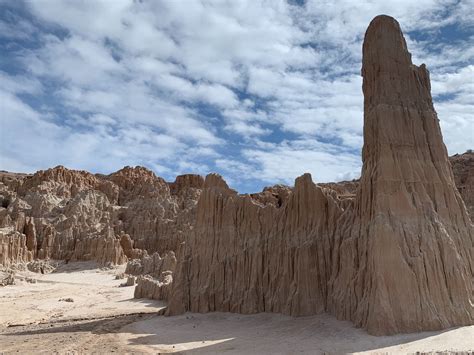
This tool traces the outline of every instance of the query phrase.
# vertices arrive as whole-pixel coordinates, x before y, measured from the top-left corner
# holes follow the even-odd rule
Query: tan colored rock
[[[9,266],[9,265],[26,263],[33,260],[33,253],[29,251],[26,245],[26,237],[25,235],[13,230],[2,229],[0,232],[0,265]]]
[[[176,268],[177,260],[173,252],[169,252],[162,257],[157,253],[155,253],[151,256],[144,255],[141,260],[132,260],[128,262],[126,269],[126,273],[133,275],[138,275],[137,280],[137,284],[134,295],[135,298],[146,298],[160,300],[167,300],[170,296],[173,279],[173,274]]]
[[[194,221],[195,209],[200,191],[196,186],[200,186],[200,180],[196,176],[186,177],[178,177],[174,185],[174,194],[170,193],[170,188],[166,182],[147,169],[140,167],[133,168],[127,167],[107,177],[119,186],[120,190],[119,202],[121,206],[118,216],[119,220],[116,228],[117,232],[123,232],[130,235],[134,242],[134,248],[146,250],[151,254],[155,252],[164,253],[171,250],[176,250],[179,244],[184,240]]]
[[[0,271],[0,286],[5,286],[14,285],[15,283],[15,277],[13,272],[6,272]]]
[[[197,217],[193,233],[178,253],[180,262],[174,277],[173,291],[169,301],[168,314],[178,314],[186,311],[201,312],[217,311],[246,313],[267,312],[277,312],[295,315],[305,315],[323,312],[326,306],[327,285],[330,269],[330,247],[337,220],[342,212],[334,199],[311,181],[311,176],[306,174],[296,180],[294,191],[290,192],[282,204],[264,203],[247,195],[236,195],[218,175],[210,174],[206,179],[197,210]]]
[[[456,187],[431,97],[429,75],[424,64],[419,67],[413,65],[398,23],[388,16],[379,16],[372,21],[366,33],[363,48],[364,133],[363,166],[361,179],[353,211],[342,218],[334,245],[332,274],[330,283],[329,310],[339,318],[348,319],[376,335],[439,329],[473,323],[472,293],[473,227]]]
[[[36,230],[33,218],[29,218],[26,224],[24,229],[24,233],[26,236],[26,245],[28,250],[32,252],[35,257],[37,247]]]
[[[165,300],[169,299],[173,281],[171,273],[166,273],[166,271],[161,279],[162,280],[153,278],[150,275],[138,276],[137,281],[137,285],[134,292],[134,298],[145,298],[159,300]]]
[[[141,275],[148,275],[154,278],[160,278],[163,272],[169,272],[173,273],[175,271],[177,260],[174,252],[170,251],[171,252],[165,254],[161,257],[157,252],[149,256],[145,254],[141,259],[130,260],[127,264],[125,272],[127,274],[138,276]]]
[[[141,249],[133,248],[133,244],[134,242],[128,234],[123,234],[120,239],[120,244],[125,255],[128,259],[139,259],[146,255],[146,251]]]
[[[27,269],[33,272],[44,274],[47,274],[52,272],[58,267],[59,263],[54,261],[48,260],[36,260],[32,261],[27,264]]]
[[[178,252],[180,262],[175,275],[167,313],[171,315],[191,311],[195,312],[226,311],[243,313],[276,312],[294,315],[306,315],[329,311],[342,319],[348,319],[373,334],[388,334],[438,329],[473,323],[472,277],[473,227],[456,187],[430,94],[429,74],[424,65],[418,67],[413,65],[398,23],[390,17],[380,16],[373,20],[366,33],[363,52],[364,129],[363,172],[357,191],[352,184],[350,194],[314,185],[307,174],[296,180],[294,190],[283,203],[276,203],[277,197],[265,192],[254,197],[237,195],[217,174],[207,176],[198,204],[196,221],[192,234]]]
[[[134,286],[136,282],[136,277],[134,276],[130,276],[128,277],[127,278],[127,282],[126,280],[125,286],[129,287],[130,286]]]
[[[0,228],[5,228],[3,234],[12,234],[16,231],[26,236],[26,245],[15,246],[15,250],[27,249],[36,257],[41,259],[94,260],[104,263],[123,263],[129,258],[140,258],[147,252],[165,252],[176,249],[191,228],[194,220],[196,204],[204,180],[196,175],[182,176],[177,178],[174,184],[174,191],[171,195],[168,184],[149,170],[141,167],[127,167],[108,176],[102,175],[93,175],[87,172],[70,170],[60,166],[28,176],[19,176],[9,173],[0,173],[0,194],[4,208],[0,206]],[[0,243],[9,245],[7,249],[12,250],[11,237],[3,241],[1,237]],[[14,258],[15,262],[30,257],[23,255]],[[8,258],[14,256],[9,251]],[[6,262],[7,256],[0,258]]]
[[[204,185],[204,180],[202,176],[194,174],[187,174],[185,175],[181,175],[177,176],[174,182],[168,184],[170,189],[171,194],[177,195],[191,188],[198,189],[202,189]]]
[[[455,182],[458,189],[469,212],[472,221],[474,221],[474,152],[471,150],[463,154],[457,154],[449,158],[452,166]]]

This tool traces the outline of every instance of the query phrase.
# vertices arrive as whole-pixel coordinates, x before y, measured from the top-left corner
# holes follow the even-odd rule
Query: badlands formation
[[[317,314],[328,311],[340,319],[346,319],[376,335],[439,329],[473,323],[473,286],[472,282],[474,229],[461,196],[457,189],[431,97],[429,74],[424,64],[418,67],[413,64],[398,23],[390,17],[380,15],[371,22],[365,36],[363,48],[364,133],[363,164],[361,178],[354,198],[341,199],[331,190],[322,188],[313,183],[309,174],[297,178],[293,192],[270,190],[277,203],[266,200],[256,202],[249,196],[241,196],[227,187],[223,180],[213,174],[207,177],[198,203],[193,232],[183,245],[175,275],[167,313],[222,311],[244,313],[275,312],[298,316]]]
[[[398,23],[388,16],[378,16],[368,26],[363,46],[364,139],[362,175],[359,181],[315,185],[309,173],[297,178],[294,187],[278,185],[266,188],[260,193],[242,195],[231,189],[219,175],[182,175],[170,184],[143,167],[128,167],[109,175],[70,170],[60,166],[31,175],[2,172],[0,176],[0,245],[1,285],[15,282],[14,270],[27,269],[47,274],[50,260],[68,262],[94,262],[111,267],[127,263],[123,271],[128,278],[123,286],[137,284],[133,293],[137,299],[147,298],[167,302],[165,324],[187,312],[278,313],[291,316],[307,316],[328,313],[376,335],[429,331],[473,324],[473,253],[474,229],[471,219],[474,215],[474,152],[448,157],[431,97],[429,73],[424,65],[414,66]]]

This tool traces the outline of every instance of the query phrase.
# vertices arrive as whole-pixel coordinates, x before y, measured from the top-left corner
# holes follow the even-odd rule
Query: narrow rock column
[[[374,334],[385,334],[440,329],[452,326],[473,324],[472,293],[473,227],[461,198],[456,188],[446,149],[443,142],[438,120],[431,98],[429,73],[423,63],[419,68],[413,64],[398,22],[389,16],[378,16],[370,24],[365,35],[363,50],[364,132],[363,169],[353,214],[340,229],[341,238],[334,252],[338,263],[333,265],[331,309],[339,318],[350,319]]]

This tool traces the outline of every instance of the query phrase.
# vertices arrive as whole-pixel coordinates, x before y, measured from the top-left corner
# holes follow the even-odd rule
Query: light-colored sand
[[[48,274],[41,274],[29,272],[20,272],[18,276],[23,276],[36,279],[38,283],[16,282],[18,284],[0,288],[0,326],[35,323],[56,320],[105,317],[117,314],[125,314],[141,312],[156,312],[158,307],[162,307],[163,303],[147,300],[137,300],[133,298],[134,287],[118,287],[125,279],[116,280],[115,275],[124,272],[124,265],[113,269],[99,269],[95,263],[87,262],[77,262],[61,266],[56,272]],[[66,298],[72,298],[74,302],[59,301]]]
[[[169,353],[185,351],[190,354],[208,354],[215,353],[238,354],[290,354],[353,353],[398,353],[402,354],[420,352],[447,351],[474,351],[474,326],[451,329],[443,331],[380,337],[370,336],[365,331],[356,328],[349,322],[339,321],[328,315],[295,318],[273,314],[242,315],[219,313],[210,314],[189,314],[173,317],[157,317],[129,324],[122,329],[119,336],[132,348],[139,351]]]
[[[40,353],[52,353],[69,354],[127,352],[127,347],[122,347],[117,340],[116,333],[123,325],[155,315],[163,306],[161,302],[146,300],[137,300],[133,298],[134,287],[118,287],[125,279],[116,280],[115,275],[123,272],[124,266],[110,270],[97,268],[97,264],[79,262],[61,266],[58,272],[45,275],[22,271],[19,276],[37,279],[37,283],[18,282],[12,286],[0,287],[0,354],[19,353],[35,354]],[[59,301],[66,298],[72,298],[74,302]]]
[[[123,267],[110,270],[97,268],[94,263],[73,263],[63,266],[55,273],[44,275],[25,272],[23,276],[38,279],[36,284],[23,282],[13,286],[0,287],[0,353],[66,353],[70,354],[89,353],[175,353],[179,352],[204,354],[215,353],[243,354],[346,353],[406,353],[438,351],[474,351],[474,326],[427,333],[400,335],[389,337],[372,337],[362,330],[354,328],[350,322],[341,322],[328,315],[295,318],[272,314],[243,315],[218,313],[208,314],[187,314],[175,317],[156,316],[157,312],[163,308],[163,304],[155,301],[133,299],[133,287],[118,287],[125,280],[115,280],[115,275],[123,272]],[[75,302],[63,302],[61,298],[72,298]]]

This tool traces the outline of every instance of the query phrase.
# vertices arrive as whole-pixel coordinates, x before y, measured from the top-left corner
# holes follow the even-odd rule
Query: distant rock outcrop
[[[139,258],[146,252],[164,252],[176,249],[184,239],[193,222],[196,204],[199,197],[199,177],[178,176],[171,195],[169,184],[149,170],[141,167],[133,168],[127,167],[108,176],[91,174],[87,172],[70,170],[59,166],[52,169],[38,172],[30,176],[22,174],[0,173],[0,264],[5,265],[28,262],[36,258],[43,259],[76,260],[94,260],[104,264],[109,263],[120,264],[126,262],[128,258]]]

